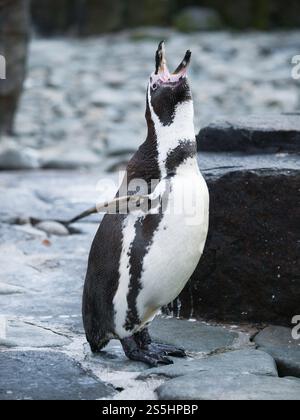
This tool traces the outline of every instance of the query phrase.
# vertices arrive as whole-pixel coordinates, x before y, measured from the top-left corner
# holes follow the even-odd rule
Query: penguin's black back
[[[123,240],[122,227],[124,220],[127,216],[122,214],[106,214],[102,220],[91,247],[83,296],[83,321],[87,339],[91,346],[92,351],[98,351],[105,346],[114,333],[114,309],[113,302],[114,296],[118,288],[120,275],[119,271]],[[147,139],[140,147],[130,161],[127,167],[127,185],[125,185],[125,191],[129,182],[134,179],[143,179],[150,186],[151,180],[155,179],[160,180],[161,176],[158,161],[158,154],[154,136],[148,136]],[[124,182],[120,190],[124,191]]]
[[[83,321],[88,342],[89,342],[93,351],[99,350],[105,345],[108,340],[109,333],[112,333],[114,329],[113,318],[114,320],[113,298],[118,286],[119,270],[119,264],[122,248],[122,225],[125,215],[120,215],[105,215],[100,225],[92,244],[89,259],[88,266],[83,295]]]

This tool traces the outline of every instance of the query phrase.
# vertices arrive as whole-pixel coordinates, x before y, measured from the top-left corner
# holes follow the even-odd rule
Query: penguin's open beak
[[[189,49],[186,53],[183,60],[172,74],[169,71],[167,66],[165,50],[165,45],[164,41],[161,41],[158,46],[156,53],[156,68],[155,73],[162,82],[175,82],[186,76],[189,63],[191,59],[191,52]]]

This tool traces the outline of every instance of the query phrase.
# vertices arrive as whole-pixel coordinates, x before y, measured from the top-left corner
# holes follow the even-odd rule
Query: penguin
[[[183,60],[173,73],[169,72],[166,61],[164,41],[158,45],[155,58],[155,71],[151,74],[148,84],[146,98],[146,119],[148,132],[145,142],[141,145],[128,164],[124,180],[116,197],[122,196],[125,189],[125,195],[148,194],[154,204],[154,209],[148,207],[145,211],[132,211],[105,215],[99,227],[91,247],[83,294],[82,314],[86,337],[93,353],[99,353],[112,338],[120,340],[125,354],[129,359],[143,362],[151,366],[174,363],[169,356],[178,357],[185,357],[187,352],[182,348],[153,342],[147,328],[162,307],[170,303],[178,296],[193,273],[202,255],[208,233],[209,215],[209,194],[206,183],[198,167],[195,133],[193,119],[194,113],[192,96],[187,71],[192,52],[187,51]],[[192,196],[195,204],[187,206],[187,210],[171,211],[174,203],[184,204],[184,196]],[[135,179],[144,180],[144,190],[128,189]]]

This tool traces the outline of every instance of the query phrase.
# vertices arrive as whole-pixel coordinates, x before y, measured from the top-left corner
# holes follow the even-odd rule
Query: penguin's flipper
[[[101,213],[118,214],[127,214],[137,209],[141,208],[144,204],[144,208],[148,202],[151,201],[151,197],[146,195],[133,195],[127,196],[118,197],[108,202],[104,202],[97,205],[88,209],[77,215],[71,219],[67,220],[52,220],[64,225],[67,227],[93,214]],[[29,219],[31,224],[34,226],[46,220],[39,219],[31,217]],[[47,221],[51,221],[48,218]]]
[[[93,214],[99,213],[122,214],[126,214],[132,210],[130,209],[135,209],[139,207],[148,200],[149,200],[149,196],[139,195],[133,195],[131,196],[127,196],[117,197],[111,201],[107,202],[100,203],[93,207],[81,213],[68,221],[60,222],[66,225],[72,224],[76,222]]]

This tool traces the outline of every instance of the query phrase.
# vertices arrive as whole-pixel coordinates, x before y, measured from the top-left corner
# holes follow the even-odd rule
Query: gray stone
[[[48,329],[34,325],[28,322],[24,322],[15,320],[7,320],[6,331],[5,337],[0,337],[0,346],[7,347],[29,347],[33,348],[54,347],[59,347],[67,345],[71,343],[71,340],[64,336]]]
[[[91,104],[95,106],[104,107],[111,105],[118,106],[121,102],[125,102],[125,98],[120,92],[113,89],[107,88],[102,88],[94,92],[90,99]]]
[[[94,152],[90,150],[86,150],[75,149],[70,145],[66,142],[63,147],[56,147],[49,149],[45,149],[41,154],[41,161],[40,166],[45,169],[66,169],[89,168],[95,166],[100,166],[101,158],[94,153]]]
[[[86,372],[75,362],[70,358],[61,353],[55,352],[55,353],[27,351],[28,352],[0,352],[0,400],[94,400],[110,396],[114,393],[114,389],[100,381]]]
[[[157,377],[175,378],[180,376],[189,375],[202,372],[212,373],[219,372],[220,375],[236,373],[243,374],[247,374],[264,375],[277,377],[278,375],[276,365],[273,358],[264,352],[251,349],[244,349],[211,356],[201,359],[186,360],[174,359],[174,365],[164,366],[148,370],[140,375],[139,375],[138,379],[147,379]]]
[[[18,187],[17,185],[8,181],[7,184],[4,180],[4,184],[1,188],[1,203],[0,216],[1,220],[5,220],[13,216],[17,216],[24,217],[25,215],[38,216],[42,214],[50,208],[49,204],[41,200],[28,188],[26,189]]]
[[[291,329],[277,326],[271,326],[266,328],[255,337],[254,341],[258,347],[271,355],[276,361],[280,376],[291,376],[300,377],[300,340],[293,339]]]
[[[290,380],[258,375],[234,373],[210,372],[203,372],[195,374],[184,376],[168,381],[159,387],[156,391],[160,400],[254,400],[300,400],[300,383]]]
[[[227,349],[232,347],[238,338],[238,334],[229,331],[223,328],[211,326],[198,322],[186,322],[186,321],[173,318],[168,319],[157,317],[150,326],[150,333],[153,340],[163,343],[183,347],[190,352],[195,352],[207,354],[219,350]]]
[[[287,379],[295,381],[295,383],[299,383],[298,384],[300,383],[300,379],[295,377],[291,377],[288,376],[284,378]]]
[[[108,135],[106,153],[109,157],[118,156],[118,157],[134,153],[138,149],[139,145],[142,141],[141,136],[137,133],[131,132],[129,125],[124,133],[123,128],[118,130],[116,128]]]
[[[0,169],[14,170],[29,169],[36,169],[40,167],[39,161],[39,157],[37,152],[31,149],[27,148],[23,148],[14,143],[10,142],[6,142],[0,145]]]
[[[66,236],[69,235],[69,231],[63,224],[53,221],[44,221],[39,223],[34,227],[50,235],[62,236]]]
[[[9,284],[1,282],[0,283],[0,295],[9,295],[23,293],[24,291],[24,289],[20,287],[19,287]]]
[[[274,115],[264,114],[262,115],[253,115],[245,117],[237,117],[223,118],[216,121],[200,130],[198,137],[197,135],[198,146],[198,150],[203,151],[226,152],[274,152],[278,153],[291,152],[295,153],[300,152],[300,114],[282,114]]]

